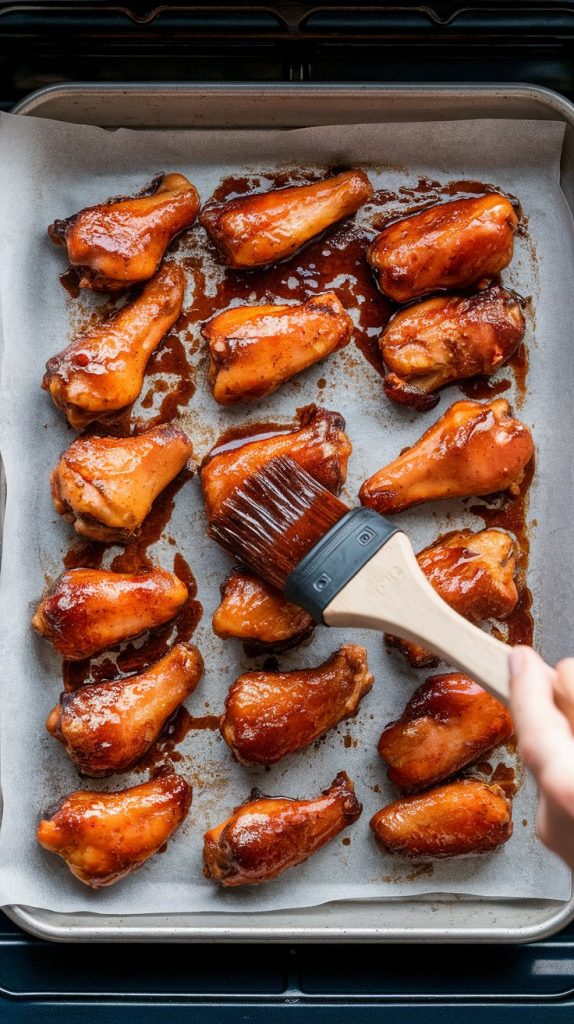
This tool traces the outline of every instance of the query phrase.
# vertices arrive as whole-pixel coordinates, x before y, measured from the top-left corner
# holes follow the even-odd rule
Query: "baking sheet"
[[[60,661],[44,643],[31,635],[27,624],[47,575],[56,576],[71,538],[71,528],[52,513],[47,480],[49,471],[73,435],[38,387],[45,360],[68,342],[72,320],[66,295],[57,282],[63,259],[45,237],[46,224],[106,195],[135,191],[160,169],[180,169],[191,176],[204,201],[227,174],[278,166],[368,163],[374,185],[391,190],[415,184],[419,178],[488,180],[519,197],[528,220],[529,239],[518,239],[515,258],[503,280],[532,299],[536,317],[529,322],[530,393],[519,415],[535,429],[539,468],[532,491],[533,545],[529,582],[534,593],[539,642],[547,659],[566,653],[569,644],[567,586],[572,567],[566,535],[572,480],[563,434],[573,360],[567,334],[572,312],[571,280],[573,256],[571,216],[558,184],[563,125],[537,122],[467,122],[437,125],[352,126],[285,132],[116,132],[3,116],[0,122],[2,247],[0,277],[5,349],[2,378],[1,440],[8,480],[2,583],[2,781],[5,809],[0,837],[0,901],[66,911],[86,910],[120,914],[212,910],[263,910],[314,905],[331,900],[448,892],[487,896],[568,899],[570,873],[533,838],[534,791],[526,779],[514,803],[515,836],[495,856],[442,863],[423,871],[379,853],[371,839],[367,823],[372,813],[394,796],[375,751],[381,727],[398,714],[413,689],[427,676],[386,655],[380,636],[354,633],[351,638],[366,645],[376,683],[355,717],[317,745],[268,770],[238,768],[216,733],[191,732],[178,768],[195,786],[191,816],[163,853],[115,888],[93,895],[71,877],[62,863],[37,848],[33,834],[40,811],[79,783],[62,749],[42,729],[60,687]],[[202,832],[220,819],[256,785],[272,794],[310,796],[328,784],[341,767],[352,777],[365,808],[359,823],[306,864],[258,889],[222,894],[201,877]],[[205,384],[205,362],[197,350],[197,390],[182,418],[200,459],[223,429],[243,420],[291,420],[297,407],[314,400],[343,412],[354,448],[346,491],[354,496],[361,480],[413,441],[439,413],[422,415],[392,407],[381,394],[380,378],[352,345],[325,364],[310,369],[267,400],[241,410],[222,410],[214,405]],[[213,544],[206,543],[197,479],[179,492],[169,530],[197,577],[204,616],[194,636],[208,663],[205,678],[187,703],[192,714],[220,712],[230,682],[251,664],[238,646],[212,637],[210,620],[229,561]],[[446,529],[483,525],[459,504],[422,507],[400,517],[418,549]],[[281,667],[317,664],[352,634],[318,629],[311,645],[281,657]],[[174,548],[163,543],[154,552],[159,563],[171,568]],[[143,778],[123,776],[92,787],[115,788]],[[191,351],[199,335],[191,322],[183,340]],[[309,294],[338,282],[308,280]],[[219,268],[211,267],[204,286],[213,289]],[[460,395],[451,389],[438,410]],[[201,239],[201,231],[190,233],[189,247]]]

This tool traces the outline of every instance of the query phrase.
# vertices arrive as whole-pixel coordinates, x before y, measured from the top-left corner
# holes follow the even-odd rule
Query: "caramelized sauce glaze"
[[[518,787],[516,775],[514,768],[503,763],[499,763],[494,770],[491,777],[490,782],[499,786],[509,798],[515,797]]]
[[[293,430],[293,425],[262,421],[243,423],[230,428],[221,434],[203,461],[202,465],[206,465],[212,458],[224,452],[236,449],[247,443],[264,440],[279,434],[288,433]]]
[[[60,275],[59,279],[62,286],[68,293],[71,298],[76,299],[80,294],[80,289],[79,285],[80,275],[75,267],[69,267],[68,270]]]
[[[534,474],[535,462],[533,458],[527,467],[520,489],[520,493],[516,498],[506,495],[488,502],[470,506],[470,511],[482,519],[486,527],[497,527],[513,534],[516,539],[517,583],[519,591],[519,602],[504,623],[508,631],[508,643],[532,645],[534,633],[534,623],[531,612],[532,596],[525,582],[530,546],[529,530],[527,518],[528,506],[528,492]]]

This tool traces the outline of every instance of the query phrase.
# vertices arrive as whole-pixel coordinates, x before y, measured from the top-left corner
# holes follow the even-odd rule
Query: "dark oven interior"
[[[29,92],[43,86],[70,81],[109,82],[127,81],[178,81],[451,82],[525,81],[551,87],[569,96],[574,96],[574,3],[570,0],[560,2],[497,0],[435,0],[425,4],[411,0],[344,4],[326,0],[257,4],[242,0],[227,3],[145,2],[115,3],[50,0],[46,2],[0,3],[0,104],[7,110]]]

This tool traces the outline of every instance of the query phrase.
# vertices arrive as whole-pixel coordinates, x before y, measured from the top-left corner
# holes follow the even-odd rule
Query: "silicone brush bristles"
[[[329,491],[323,487],[291,458],[282,456],[272,460],[260,470],[246,479],[222,505],[220,513],[210,521],[209,534],[245,565],[277,588],[282,589],[288,576],[310,550],[351,510]]]

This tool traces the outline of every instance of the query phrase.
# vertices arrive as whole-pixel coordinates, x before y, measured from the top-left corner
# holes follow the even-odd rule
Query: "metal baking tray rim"
[[[425,86],[413,84],[385,85],[338,83],[333,85],[262,83],[237,84],[133,83],[96,84],[81,82],[43,87],[14,106],[13,113],[117,127],[124,125],[152,128],[173,127],[235,127],[234,119],[242,109],[241,127],[293,127],[324,123],[345,123],[351,110],[356,122],[356,104],[363,103],[361,115],[367,121],[528,117],[562,120],[574,130],[574,104],[553,90],[531,84],[470,86],[465,83]],[[574,893],[568,902],[533,900],[501,900],[443,895],[327,904],[293,911],[238,914],[133,915],[128,918],[86,913],[66,914],[18,905],[3,908],[12,921],[35,937],[57,942],[200,942],[302,942],[485,943],[498,942],[511,943],[540,941],[553,935],[574,920]],[[415,925],[385,921],[388,916],[397,918],[397,907],[433,917],[443,908],[459,921]],[[489,910],[527,920],[517,923],[466,923],[479,911],[486,917]],[[282,103],[277,120],[270,116],[267,100],[296,100],[289,112]],[[164,102],[175,103],[175,122],[166,123]],[[133,119],[123,116],[135,98],[142,100]],[[371,920],[362,925],[355,924],[359,913]]]
[[[342,942],[365,943],[381,942],[398,944],[429,943],[455,944],[530,943],[548,939],[567,926],[574,918],[573,899],[565,903],[554,901],[507,901],[511,906],[518,903],[544,905],[551,910],[549,915],[535,924],[517,926],[447,927],[423,927],[411,928],[370,924],[362,926],[296,924],[297,912],[293,912],[293,924],[279,926],[271,922],[277,914],[273,911],[261,912],[254,924],[254,918],[244,914],[196,915],[203,923],[189,925],[190,915],[142,916],[134,915],[129,918],[111,918],[89,913],[65,914],[17,905],[4,907],[3,912],[17,925],[36,938],[61,943],[113,942],[169,942],[236,943],[272,942],[284,944]],[[434,897],[413,896],[408,903],[422,905],[431,914],[439,902],[450,903],[458,898],[442,899]],[[404,899],[390,900],[370,901],[371,909],[379,909],[381,918],[390,903],[404,904]],[[335,903],[307,909],[323,916],[348,904]],[[466,905],[504,903],[480,898],[460,897],[460,902]],[[223,926],[218,926],[218,918],[226,918]]]

